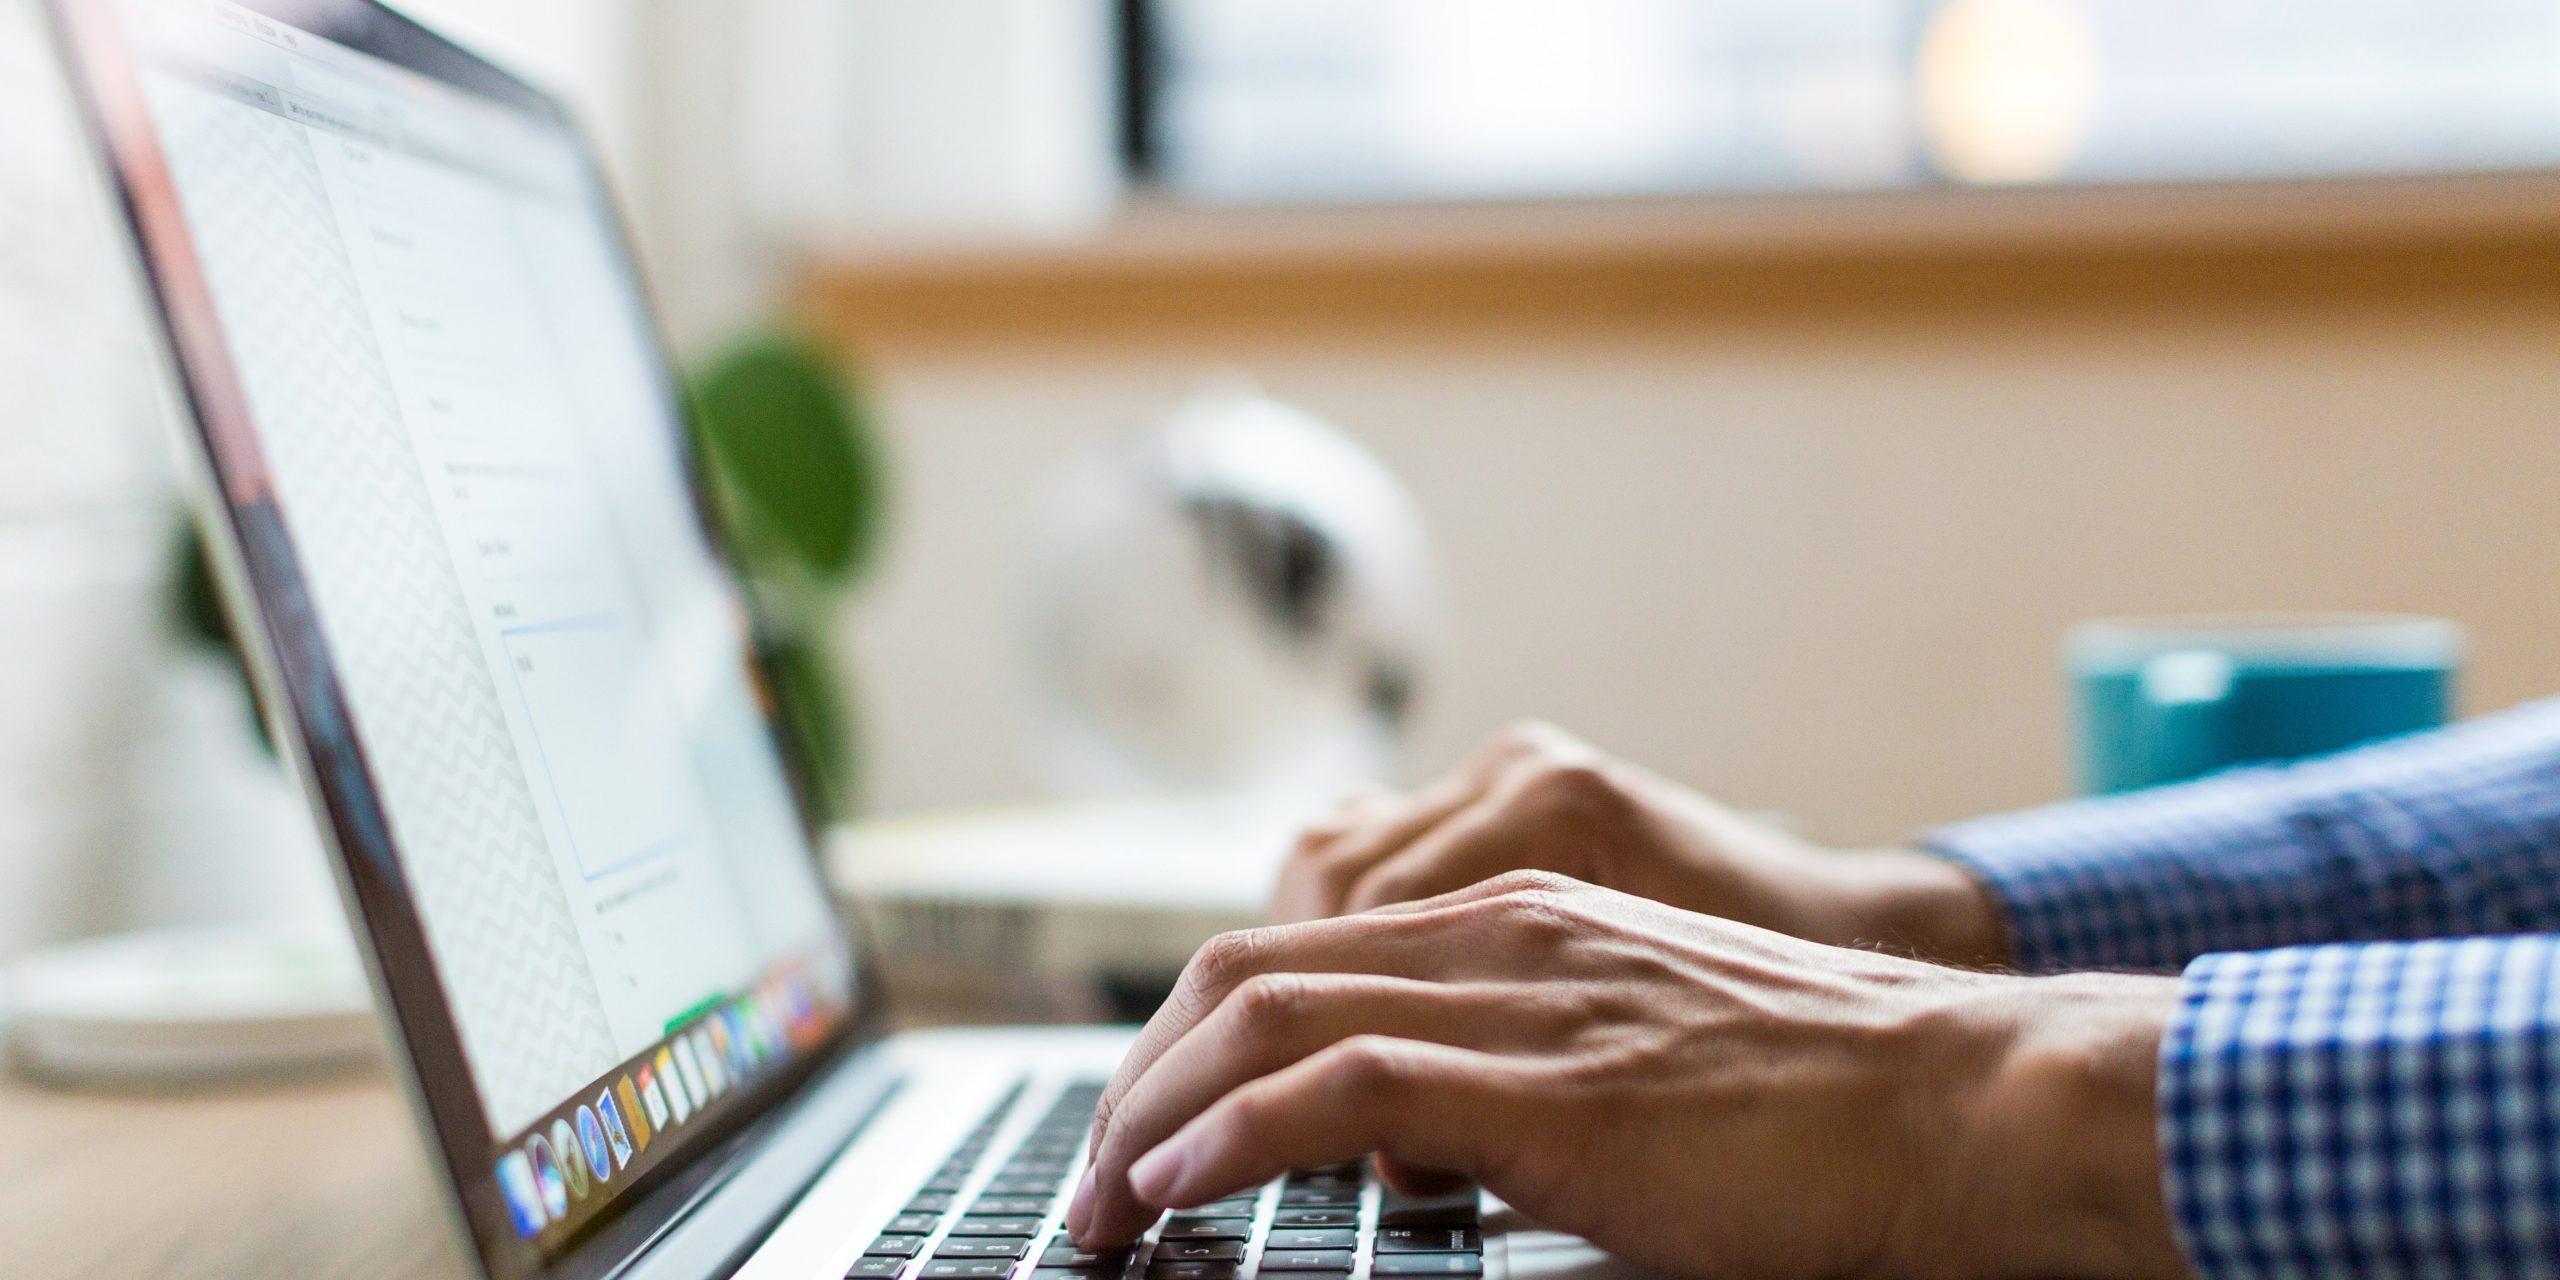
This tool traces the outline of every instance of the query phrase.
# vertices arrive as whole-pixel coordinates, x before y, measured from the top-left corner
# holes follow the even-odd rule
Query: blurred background
[[[2472,637],[2463,704],[2480,711],[2560,689],[2560,9],[2530,0],[482,0],[478,0],[407,5],[559,86],[605,143],[679,349],[706,386],[777,349],[816,361],[833,388],[877,528],[792,608],[845,741],[835,766],[847,811],[875,817],[1008,808],[1186,775],[1180,733],[1119,776],[1059,763],[1079,611],[1146,583],[1058,587],[1118,544],[1068,515],[1078,474],[1153,447],[1180,462],[1186,423],[1226,405],[1321,454],[1290,502],[1377,484],[1384,595],[1361,606],[1399,660],[1349,677],[1386,730],[1342,770],[1417,780],[1508,720],[1535,715],[1821,839],[1856,844],[2069,791],[2060,635],[2092,615],[2251,609],[2385,609],[2453,618]],[[326,887],[219,658],[173,623],[176,530],[148,367],[27,1],[4,0],[0,60],[0,662],[0,957],[73,933],[326,904]]]

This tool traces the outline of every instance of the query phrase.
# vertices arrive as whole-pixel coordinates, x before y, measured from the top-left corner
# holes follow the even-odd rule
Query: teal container
[[[2195,778],[2241,765],[2301,759],[2443,725],[2452,714],[2465,641],[2458,626],[2436,619],[2371,615],[2247,615],[2101,621],[2075,628],[2066,642],[2066,659],[2076,703],[2079,777],[2084,794],[2108,794]]]

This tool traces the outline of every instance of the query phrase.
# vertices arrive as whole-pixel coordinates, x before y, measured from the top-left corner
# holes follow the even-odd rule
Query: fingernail
[[[1080,1236],[1087,1229],[1092,1212],[1096,1178],[1093,1168],[1089,1166],[1084,1172],[1073,1195],[1064,1221],[1071,1235]]]
[[[1130,1168],[1129,1178],[1133,1190],[1150,1204],[1164,1207],[1181,1179],[1189,1160],[1188,1143],[1178,1136],[1149,1151]]]

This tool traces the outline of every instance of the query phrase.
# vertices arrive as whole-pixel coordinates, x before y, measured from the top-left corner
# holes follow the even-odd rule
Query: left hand
[[[1660,1271],[1686,1276],[2005,1275],[2184,1275],[2161,1195],[2154,1131],[2153,1058],[2177,988],[2173,980],[2113,977],[2031,979],[1969,972],[1805,942],[1549,875],[1523,872],[1429,901],[1345,918],[1226,935],[1205,947],[1123,1064],[1099,1107],[1093,1167],[1067,1218],[1077,1240],[1096,1248],[1130,1241],[1165,1209],[1203,1204],[1298,1168],[1376,1153],[1384,1176],[1409,1189],[1439,1170],[1471,1178],[1532,1218]]]

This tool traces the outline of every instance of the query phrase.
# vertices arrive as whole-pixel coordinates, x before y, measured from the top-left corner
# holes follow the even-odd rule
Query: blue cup
[[[2464,645],[2460,628],[2442,620],[2388,615],[2245,615],[2241,616],[2109,620],[2073,629],[2064,646],[2077,706],[2079,771],[2084,794],[2107,794],[2194,778],[2246,764],[2300,759],[2440,726],[2450,717]]]

